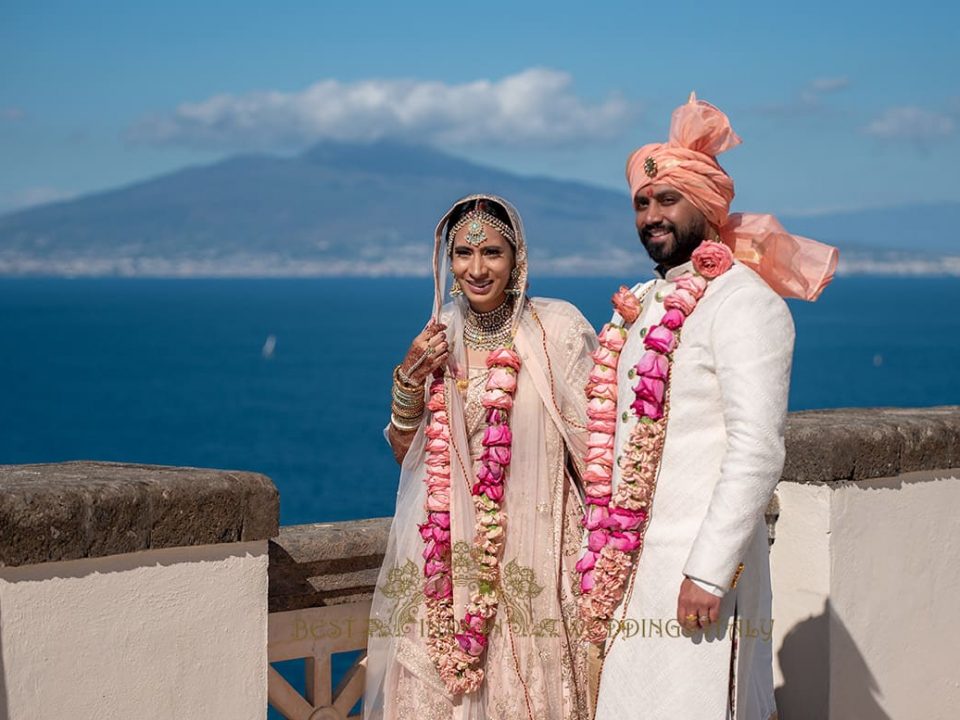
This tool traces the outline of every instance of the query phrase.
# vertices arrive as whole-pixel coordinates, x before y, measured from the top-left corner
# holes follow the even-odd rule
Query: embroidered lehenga
[[[499,606],[483,662],[484,678],[479,690],[455,696],[448,691],[427,651],[423,586],[423,542],[416,527],[424,519],[425,429],[430,417],[424,418],[403,462],[394,521],[372,608],[364,718],[439,719],[588,718],[585,658],[576,634],[575,565],[581,545],[582,500],[575,472],[586,442],[584,386],[592,364],[588,354],[597,346],[594,332],[574,306],[558,300],[520,297],[513,302],[514,348],[522,359],[510,421],[513,445],[502,507],[507,519],[498,587]],[[480,453],[485,421],[480,399],[488,370],[468,367],[462,336],[467,302],[459,300],[441,305],[445,266],[444,233],[449,212],[437,225],[435,269],[436,301],[452,352],[444,384],[451,439],[450,514],[455,617],[459,619],[468,600],[476,559],[473,547],[474,510],[470,493]],[[506,207],[515,228],[520,287],[526,287],[526,253],[521,221],[508,202],[482,195]]]

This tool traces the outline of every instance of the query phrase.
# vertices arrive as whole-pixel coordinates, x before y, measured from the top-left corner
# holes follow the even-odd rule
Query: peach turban
[[[702,213],[732,251],[737,260],[754,270],[781,296],[815,300],[832,279],[838,262],[838,249],[810,239],[789,234],[773,216],[745,213],[728,214],[734,194],[734,183],[716,160],[715,156],[741,143],[724,113],[709,103],[697,100],[692,93],[689,101],[675,110],[672,116],[669,140],[665,143],[648,144],[633,152],[627,161],[626,174],[632,197],[649,184],[667,184],[679,191]]]

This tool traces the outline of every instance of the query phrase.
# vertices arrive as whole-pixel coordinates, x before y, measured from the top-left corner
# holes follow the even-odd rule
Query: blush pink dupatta
[[[580,546],[582,509],[577,490],[565,476],[566,460],[579,464],[586,446],[584,387],[593,364],[589,354],[596,348],[596,334],[579,312],[566,302],[541,298],[519,299],[515,315],[515,348],[523,356],[510,422],[514,431],[511,462],[505,492],[506,534],[501,562],[503,577],[503,607],[498,610],[499,629],[492,632],[484,662],[485,680],[477,692],[451,697],[425,649],[422,583],[423,543],[416,526],[424,520],[425,416],[401,467],[395,515],[371,608],[363,720],[509,720],[530,717],[586,719],[585,657],[575,635],[576,610],[571,581]],[[446,384],[451,440],[451,538],[454,543],[473,544],[475,514],[470,492],[475,458],[471,456],[466,403],[455,382],[467,372],[467,355],[462,336],[467,303],[447,296],[445,229],[449,212],[440,221],[435,234],[434,315],[445,323],[452,356]],[[516,231],[520,286],[526,287],[526,242],[520,217],[506,200],[490,195],[474,195],[454,203],[476,198],[490,199],[504,206]],[[469,598],[468,571],[454,563],[454,615],[459,619]]]

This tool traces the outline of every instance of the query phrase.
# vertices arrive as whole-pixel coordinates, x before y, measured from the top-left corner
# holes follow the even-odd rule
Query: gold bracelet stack
[[[416,385],[411,383],[409,378],[398,364],[394,370],[393,377],[391,416],[391,424],[397,429],[404,432],[414,431],[418,428],[425,408],[424,385]]]

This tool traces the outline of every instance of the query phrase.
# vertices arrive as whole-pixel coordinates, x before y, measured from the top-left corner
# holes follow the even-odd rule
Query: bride
[[[578,637],[574,566],[581,546],[582,505],[578,469],[587,437],[584,391],[597,342],[593,330],[574,306],[559,300],[527,297],[527,250],[521,219],[509,202],[492,195],[471,195],[457,202],[440,220],[435,235],[434,262],[435,294],[433,319],[412,343],[402,363],[395,368],[388,439],[402,467],[395,516],[371,611],[364,718],[467,719],[588,718],[585,658]],[[447,269],[452,275],[450,301],[443,303]]]

